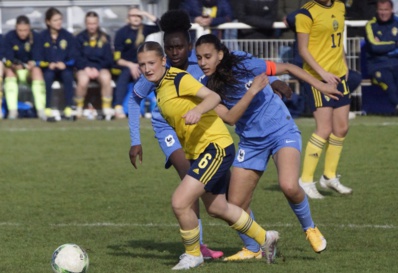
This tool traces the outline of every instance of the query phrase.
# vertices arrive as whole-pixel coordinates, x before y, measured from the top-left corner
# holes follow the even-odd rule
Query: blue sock
[[[297,217],[301,225],[303,230],[305,231],[309,228],[313,228],[316,226],[315,225],[312,219],[309,203],[306,194],[304,199],[301,203],[297,204],[289,203],[290,206]]]
[[[242,240],[245,247],[246,248],[251,251],[253,252],[257,252],[260,251],[260,246],[255,240],[244,234],[240,233],[238,233],[241,239]],[[250,215],[253,220],[255,220],[253,212],[251,211]]]
[[[203,233],[201,219],[198,219],[199,227],[200,236],[199,241],[202,246],[203,243]]]

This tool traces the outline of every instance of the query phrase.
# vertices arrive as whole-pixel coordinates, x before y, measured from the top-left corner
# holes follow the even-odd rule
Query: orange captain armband
[[[271,61],[265,61],[266,65],[266,75],[270,76],[274,76],[276,73],[276,63]]]

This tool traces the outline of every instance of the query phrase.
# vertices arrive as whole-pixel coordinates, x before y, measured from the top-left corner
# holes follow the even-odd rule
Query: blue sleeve
[[[79,70],[81,70],[85,68],[87,63],[84,54],[84,49],[83,45],[84,41],[83,37],[80,35],[79,34],[76,38],[76,48],[78,56],[77,60],[76,61],[76,68]]]
[[[112,52],[110,36],[107,35],[107,41],[108,41],[104,46],[104,55],[105,55],[101,63],[101,67],[104,68],[110,69],[112,67],[113,63],[113,52]]]
[[[140,137],[140,105],[142,98],[141,98],[136,94],[134,88],[129,99],[128,108],[128,118],[129,130],[130,134],[131,146],[139,145],[141,144]]]
[[[229,2],[225,0],[219,0],[218,3],[217,17],[216,15],[215,19],[214,17],[211,23],[211,26],[217,26],[224,23],[231,22],[233,19],[233,12],[231,6]]]
[[[4,50],[3,52],[4,45],[4,41],[2,36],[0,33],[0,62],[4,57]]]
[[[66,59],[64,62],[66,66],[71,67],[75,66],[76,61],[78,58],[78,52],[76,48],[76,39],[71,33],[67,32],[68,48]]]
[[[14,60],[14,56],[13,47],[10,35],[6,35],[2,40],[0,49],[1,59],[5,58],[5,63],[6,67],[10,67],[12,64]]]
[[[155,88],[155,85],[151,82],[146,79],[142,74],[139,79],[137,81],[134,86],[134,91],[137,95],[138,96],[142,98],[146,98]]]
[[[280,79],[279,78],[275,76],[268,76],[269,82],[269,84],[271,84],[275,81]]]
[[[202,8],[199,4],[199,1],[182,1],[182,2],[180,5],[180,9],[185,10],[189,15],[192,23],[193,21],[194,23],[195,18],[202,15]]]
[[[32,60],[36,62],[42,60],[41,51],[42,40],[41,39],[41,35],[35,32],[33,32],[34,34],[33,33],[34,40],[32,50]]]

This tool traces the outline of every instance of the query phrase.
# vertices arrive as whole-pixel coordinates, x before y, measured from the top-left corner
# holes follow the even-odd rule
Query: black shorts
[[[210,192],[214,194],[225,194],[227,191],[229,183],[229,174],[230,168],[234,160],[235,154],[235,148],[233,144],[225,148],[222,148],[216,144],[210,143],[197,159],[191,161],[191,167],[187,174],[198,180],[205,185],[206,192]]]
[[[304,83],[305,92],[308,96],[310,109],[314,112],[317,108],[326,107],[338,108],[346,105],[350,105],[351,101],[351,94],[344,75],[341,79],[341,82],[337,85],[337,90],[343,93],[343,97],[339,97],[339,100],[332,99],[329,97],[323,94],[308,83]]]

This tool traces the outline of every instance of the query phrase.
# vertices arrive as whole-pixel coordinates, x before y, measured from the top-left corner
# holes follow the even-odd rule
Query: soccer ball
[[[87,253],[79,246],[75,244],[65,244],[58,247],[54,252],[52,256],[51,263],[52,268],[54,273],[87,273],[89,264],[89,259]]]

